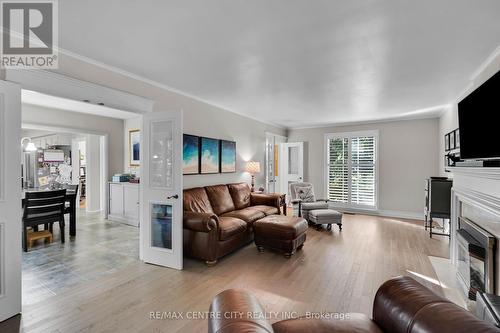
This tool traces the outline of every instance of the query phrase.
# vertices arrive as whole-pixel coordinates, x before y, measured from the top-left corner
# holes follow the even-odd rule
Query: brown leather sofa
[[[499,333],[500,329],[487,322],[478,319],[471,313],[449,301],[437,295],[410,277],[397,277],[386,282],[379,288],[376,294],[373,307],[373,320],[362,314],[349,313],[342,319],[329,318],[317,319],[313,316],[290,319],[277,322],[271,325],[266,318],[267,314],[254,296],[243,290],[226,290],[215,297],[210,307],[209,328],[209,333],[256,332],[267,332],[284,333],[307,332],[324,333],[328,332],[343,333],[351,332],[366,333],[370,332],[377,333],[387,332],[398,333]]]
[[[253,240],[253,230],[252,226],[254,222],[266,216],[280,213],[280,196],[273,194],[260,194],[252,193],[247,183],[235,183],[237,184],[218,185],[186,189],[183,194],[184,216],[184,252],[186,256],[202,259],[210,266],[216,264],[218,259],[231,252],[247,244]]]

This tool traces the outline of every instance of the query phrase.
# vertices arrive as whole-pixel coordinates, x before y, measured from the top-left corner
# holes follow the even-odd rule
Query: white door
[[[281,191],[281,180],[282,178],[280,170],[281,166],[281,162],[280,162],[282,158],[281,153],[279,146],[282,143],[286,142],[287,138],[286,137],[270,133],[266,133],[266,165],[265,169],[266,175],[266,188],[269,193],[273,193]]]
[[[20,182],[21,176],[20,168],[21,164],[21,110],[20,106],[21,100],[20,89],[18,85],[0,80],[0,322],[21,312],[21,304],[22,300],[21,287],[21,188]]]
[[[146,262],[177,269],[183,269],[183,252],[182,171],[182,111],[172,111],[168,112],[153,112],[143,116],[143,126],[141,138],[141,218],[140,229],[141,248],[140,255],[142,260]]]
[[[282,161],[282,171],[283,179],[281,183],[282,189],[281,188],[282,193],[286,193],[289,194],[289,184],[293,182],[303,182],[303,171],[304,167],[303,152],[303,142],[295,142],[291,143],[281,143]],[[290,195],[287,196],[290,198]]]

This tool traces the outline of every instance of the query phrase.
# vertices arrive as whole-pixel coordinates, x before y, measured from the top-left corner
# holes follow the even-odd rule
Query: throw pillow
[[[312,186],[305,186],[301,187],[297,186],[299,187],[295,187],[295,191],[296,197],[300,199],[304,202],[315,202],[315,197],[314,193],[313,188]]]

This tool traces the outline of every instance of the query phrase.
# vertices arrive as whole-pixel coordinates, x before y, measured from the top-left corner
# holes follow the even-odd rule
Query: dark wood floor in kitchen
[[[153,311],[172,311],[184,313],[188,311],[207,311],[212,298],[221,291],[230,288],[242,288],[253,292],[268,311],[360,312],[370,315],[374,295],[380,284],[389,278],[398,275],[411,275],[438,293],[442,294],[441,286],[432,283],[437,277],[429,259],[428,255],[444,257],[448,256],[448,240],[442,237],[430,238],[420,222],[360,215],[345,215],[342,234],[335,225],[332,232],[309,229],[304,249],[288,260],[280,254],[269,252],[259,253],[252,244],[221,260],[215,267],[207,268],[202,261],[186,260],[184,270],[180,271],[144,264],[135,259],[136,253],[120,241],[118,235],[127,238],[131,235],[124,228],[122,232],[112,232],[123,229],[112,225],[89,224],[89,230],[80,231],[74,245],[66,250],[70,253],[81,254],[92,244],[96,246],[82,265],[68,266],[66,274],[75,273],[73,267],[84,271],[87,264],[92,265],[92,256],[102,262],[102,266],[115,272],[78,284],[55,296],[46,298],[43,302],[24,306],[21,324],[25,332],[207,332],[207,320],[152,320],[149,315]],[[129,264],[121,256],[127,257],[132,252]],[[108,249],[115,249],[113,253],[108,256]],[[76,260],[68,255],[67,260]],[[118,259],[120,264],[113,263]]]

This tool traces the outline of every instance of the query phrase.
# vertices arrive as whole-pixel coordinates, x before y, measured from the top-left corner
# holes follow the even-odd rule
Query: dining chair
[[[66,185],[61,185],[62,190],[63,189],[66,189],[66,194],[68,195],[73,194],[77,195],[79,186],[78,184],[74,185],[68,185],[64,184]],[[67,202],[66,201],[65,206],[64,214],[70,214],[71,212],[71,207],[69,203]]]
[[[38,192],[26,192],[25,197],[23,211],[23,248],[26,253],[28,250],[28,227],[31,227],[35,229],[40,225],[51,225],[55,222],[59,222],[61,233],[61,242],[65,243],[64,230],[65,224],[64,217],[66,194],[66,189],[59,190]]]

